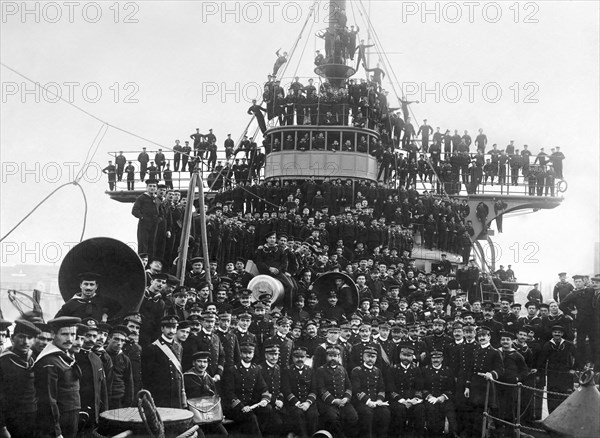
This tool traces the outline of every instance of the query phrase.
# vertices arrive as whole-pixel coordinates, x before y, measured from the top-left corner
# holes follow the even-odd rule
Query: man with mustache
[[[297,432],[303,438],[312,436],[317,427],[318,419],[318,412],[316,406],[316,389],[314,379],[314,372],[312,367],[306,365],[308,349],[304,346],[295,346],[292,352],[292,359],[293,365],[284,371],[282,375],[282,390],[286,405],[287,419],[286,423],[290,425],[293,431]]]
[[[34,366],[36,392],[38,396],[38,414],[37,423],[39,437],[75,438],[77,434],[78,419],[81,406],[79,391],[80,387],[79,380],[81,371],[74,358],[69,351],[73,345],[77,334],[77,324],[81,323],[81,318],[63,316],[47,321],[55,334],[52,343],[47,345],[35,361]]]
[[[476,436],[482,428],[483,410],[485,405],[487,381],[492,380],[496,380],[504,374],[504,369],[503,360],[500,352],[491,346],[492,330],[483,324],[477,331],[477,340],[480,345],[473,350],[473,360],[469,368],[461,372],[459,379],[464,385],[464,397],[468,399],[472,407],[470,423],[467,426],[467,436]],[[490,408],[495,408],[494,403],[490,403]]]
[[[106,322],[110,317],[115,315],[120,309],[120,304],[113,300],[98,294],[101,279],[101,275],[93,272],[85,272],[78,275],[80,283],[80,292],[67,301],[56,314],[56,318],[63,316],[68,316],[77,317],[82,319],[91,317],[98,321]]]
[[[354,435],[352,432],[358,420],[356,411],[350,402],[352,398],[352,391],[350,379],[345,369],[341,364],[340,357],[340,346],[333,344],[328,344],[326,351],[327,363],[316,370],[315,380],[318,391],[318,397],[317,402],[319,413],[327,430],[335,431],[335,437],[345,437],[347,434]]]
[[[160,324],[161,335],[152,344],[142,349],[142,379],[144,387],[152,393],[156,406],[182,409],[187,406],[185,391],[183,385],[183,373],[181,363],[181,345],[174,341],[179,321],[175,315],[167,315],[161,319]]]

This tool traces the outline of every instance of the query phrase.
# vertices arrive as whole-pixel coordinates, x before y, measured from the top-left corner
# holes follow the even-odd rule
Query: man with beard
[[[445,330],[446,321],[440,318],[435,318],[432,322],[432,335],[426,336],[423,338],[423,342],[425,343],[427,355],[430,356],[433,351],[444,352],[453,343],[453,339],[445,334],[444,328]]]
[[[348,434],[353,435],[352,431],[358,420],[357,414],[354,408],[350,402],[352,397],[352,390],[350,380],[346,371],[340,362],[340,346],[329,344],[326,351],[327,357],[326,364],[316,369],[315,376],[315,380],[318,391],[318,397],[317,402],[319,413],[322,418],[325,428],[334,432],[335,436],[344,437]]]
[[[260,301],[254,305],[253,312],[253,320],[249,328],[250,332],[256,335],[256,347],[258,351],[255,354],[255,360],[262,361],[263,357],[263,348],[266,340],[274,335],[274,328],[271,320],[266,317],[267,306],[266,306]]]
[[[278,364],[280,347],[275,343],[269,340],[264,347],[264,360],[259,364],[260,373],[266,384],[268,392],[272,395],[269,403],[271,410],[271,414],[265,423],[261,424],[261,428],[267,436],[276,436],[281,433],[283,424],[282,417],[282,410],[284,406],[284,398],[281,389],[281,378],[282,369]]]
[[[12,346],[0,353],[0,385],[3,389],[0,393],[0,437],[27,438],[35,436],[35,430],[37,410],[37,402],[33,366],[34,362],[31,349],[35,338],[41,334],[41,330],[27,320],[17,320],[11,339]]]
[[[497,380],[504,372],[502,357],[499,351],[493,348],[490,343],[491,339],[491,329],[483,324],[478,330],[477,335],[479,346],[474,349],[473,354],[473,358],[468,369],[461,369],[461,374],[459,374],[459,379],[464,386],[464,397],[468,399],[472,407],[471,416],[467,429],[467,436],[476,436],[482,429],[483,412],[486,400],[487,388],[487,382],[493,379]],[[493,401],[487,406],[492,409],[496,408]]]
[[[122,346],[123,351],[130,360],[132,367],[132,372],[134,388],[134,395],[138,393],[142,388],[141,369],[141,348],[139,344],[139,336],[142,323],[142,318],[140,314],[135,311],[124,316],[123,323],[129,332],[127,342]]]
[[[402,344],[399,349],[399,362],[389,370],[386,382],[386,389],[389,395],[392,418],[390,429],[403,436],[410,427],[415,433],[420,438],[423,434],[425,423],[424,412],[424,408],[422,396],[423,384],[422,373],[419,367],[413,361],[415,350],[411,344]]]
[[[134,398],[134,385],[132,364],[129,357],[123,352],[123,348],[127,341],[130,331],[124,326],[117,326],[112,328],[108,335],[108,342],[106,350],[110,357],[113,365],[112,372],[112,378],[108,389],[109,397],[109,409],[117,409],[132,406]]]
[[[183,376],[181,364],[181,345],[174,341],[179,321],[176,316],[165,316],[160,321],[161,336],[142,350],[142,376],[144,387],[152,393],[156,406],[183,409],[186,405],[186,397],[183,385]]]
[[[96,353],[92,350],[95,346],[97,338],[97,327],[94,325],[88,325],[84,323],[77,326],[77,335],[70,350],[74,357],[81,371],[80,382],[80,392],[81,408],[79,424],[80,431],[83,431],[84,436],[89,436],[98,423],[100,413],[108,409],[107,375],[104,370],[106,370],[102,361]],[[82,412],[86,416],[81,416]]]
[[[34,366],[36,392],[38,396],[38,414],[37,419],[38,437],[53,437],[74,438],[77,434],[78,418],[81,407],[79,378],[81,374],[81,370],[70,352],[77,334],[77,325],[81,322],[80,318],[63,316],[53,319],[48,322],[55,334],[52,343],[47,345],[35,361]]]
[[[120,308],[120,304],[104,296],[97,294],[101,277],[98,273],[86,272],[78,275],[80,282],[80,294],[75,295],[60,308],[55,317],[67,316],[71,316],[83,319],[88,317],[92,317],[98,321],[105,321],[116,314]]]
[[[354,368],[351,373],[352,391],[354,398],[354,405],[358,414],[359,436],[372,437],[387,437],[388,430],[390,419],[389,403],[385,401],[386,391],[384,379],[381,369],[375,366],[379,351],[375,346],[367,346],[362,353],[363,360],[361,365]]]

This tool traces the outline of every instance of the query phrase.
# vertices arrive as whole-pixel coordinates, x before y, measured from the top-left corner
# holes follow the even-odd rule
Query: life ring
[[[561,193],[565,192],[568,188],[568,184],[566,180],[562,179],[558,182],[557,187],[557,191]]]

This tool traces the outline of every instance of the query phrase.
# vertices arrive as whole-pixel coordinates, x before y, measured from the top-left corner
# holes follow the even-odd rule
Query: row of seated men
[[[238,314],[237,327],[231,328],[231,313],[225,310],[218,314],[219,328],[215,328],[217,317],[210,311],[184,322],[170,314],[160,319],[160,337],[141,351],[141,375],[136,378],[128,355],[121,350],[131,332],[126,326],[101,327],[108,336],[107,346],[96,338],[100,325],[91,319],[78,326],[78,318],[61,317],[49,322],[49,327],[19,321],[12,342],[27,351],[18,341],[27,338],[29,347],[42,328],[51,341],[32,362],[33,391],[38,395],[37,413],[38,424],[60,431],[63,436],[75,436],[79,409],[87,410],[91,420],[81,427],[96,427],[93,418],[105,409],[129,406],[133,400],[134,380],[141,378],[142,387],[151,391],[158,407],[187,408],[197,397],[220,395],[226,417],[235,421],[235,429],[253,436],[283,436],[291,429],[299,436],[309,436],[318,428],[329,430],[336,436],[402,436],[410,430],[417,436],[442,436],[446,419],[450,434],[474,435],[479,431],[486,390],[486,380],[534,384],[547,377],[549,390],[566,393],[572,391],[572,345],[563,339],[564,327],[552,326],[552,339],[544,344],[535,338],[535,328],[526,324],[512,331],[498,330],[490,319],[476,326],[468,320],[473,316],[460,316],[446,329],[446,320],[437,317],[420,337],[418,324],[365,323],[358,316],[340,328],[335,321],[306,321],[299,340],[290,335],[291,320],[284,316],[271,323],[275,332],[259,346],[256,335],[249,331],[253,316],[247,313]],[[508,421],[514,421],[513,405],[515,392],[497,387],[498,404],[494,398],[489,402],[493,413]],[[7,379],[18,369],[6,361],[1,361],[3,384],[9,399],[16,396],[15,382]],[[8,426],[15,431],[14,421],[34,414],[30,407],[16,416],[7,408]],[[131,315],[125,319],[135,330],[144,324],[139,315]],[[16,361],[19,351],[13,346],[5,356]],[[547,402],[551,411],[562,401],[562,397]],[[102,366],[108,375],[96,382],[94,372],[102,372]],[[45,396],[46,389],[56,389],[54,400]],[[524,400],[533,401],[533,392],[524,395]],[[535,416],[534,408],[529,410],[526,419]],[[491,339],[496,331],[500,337],[496,340]],[[312,352],[311,335],[316,341]],[[64,341],[68,333],[72,341]]]

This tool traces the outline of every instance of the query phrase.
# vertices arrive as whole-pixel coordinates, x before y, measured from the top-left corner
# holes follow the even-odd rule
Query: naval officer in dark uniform
[[[442,351],[433,351],[430,353],[431,361],[431,365],[426,366],[422,369],[423,379],[423,395],[425,408],[427,427],[430,432],[432,437],[442,437],[444,432],[445,419],[448,419],[449,429],[449,435],[453,437],[457,429],[454,403],[455,377],[453,372],[450,367],[443,365],[444,355]]]
[[[159,202],[156,198],[156,194],[158,187],[158,181],[151,179],[146,181],[146,192],[139,196],[136,200],[132,208],[132,215],[139,220],[137,229],[138,253],[152,253],[157,232],[159,217]]]
[[[52,437],[75,438],[77,434],[79,413],[81,409],[80,394],[80,383],[81,371],[70,351],[77,334],[77,325],[81,322],[81,318],[63,316],[51,320],[47,323],[52,327],[54,334],[53,342],[47,345],[35,361],[34,366],[36,392],[38,396],[38,415],[37,420],[38,436],[43,438]]]
[[[186,397],[183,382],[183,373],[181,363],[181,345],[174,341],[179,321],[176,316],[170,315],[162,318],[160,324],[161,336],[142,350],[142,379],[144,388],[150,391],[157,407],[165,407],[183,409],[187,406]]]
[[[0,353],[0,404],[0,437],[25,438],[35,436],[35,423],[37,412],[37,400],[35,387],[33,366],[34,362],[31,349],[35,339],[41,332],[38,328],[29,321],[17,320],[11,339],[12,346]]]
[[[253,437],[262,438],[262,433],[259,425],[265,424],[272,410],[269,404],[271,397],[268,391],[267,385],[262,376],[258,365],[253,363],[255,347],[253,343],[245,342],[240,344],[241,361],[226,370],[224,376],[224,412],[227,417],[241,424],[241,430]]]
[[[307,354],[307,348],[303,346],[295,346],[292,353],[293,365],[289,368],[283,371],[282,378],[282,390],[286,405],[287,422],[295,433],[299,434],[303,438],[312,436],[317,427],[318,417],[318,412],[316,406],[316,390],[313,369],[306,364]]]
[[[318,392],[318,398],[317,402],[319,411],[326,429],[335,432],[335,436],[345,438],[346,434],[353,435],[352,431],[358,421],[358,416],[351,402],[352,396],[352,389],[349,377],[345,369],[341,364],[340,353],[341,351],[339,346],[330,343],[327,347],[327,363],[316,370],[315,379]]]
[[[489,327],[482,325],[477,332],[477,339],[479,343],[479,347],[475,348],[473,352],[473,357],[472,368],[464,370],[465,387],[464,396],[469,399],[473,407],[471,420],[469,424],[472,428],[467,430],[467,436],[476,436],[482,428],[483,411],[486,399],[486,395],[487,381],[494,379],[497,380],[503,375],[504,371],[503,359],[499,351],[492,347],[490,343],[492,331]],[[495,408],[494,398],[492,395],[491,399],[490,408]]]
[[[373,344],[363,349],[362,357],[363,361],[361,365],[354,368],[351,373],[352,390],[354,397],[354,405],[358,414],[359,424],[359,436],[370,437],[368,438],[376,437],[387,438],[390,416],[389,403],[385,401],[385,384],[382,372],[375,364],[380,350]]]

